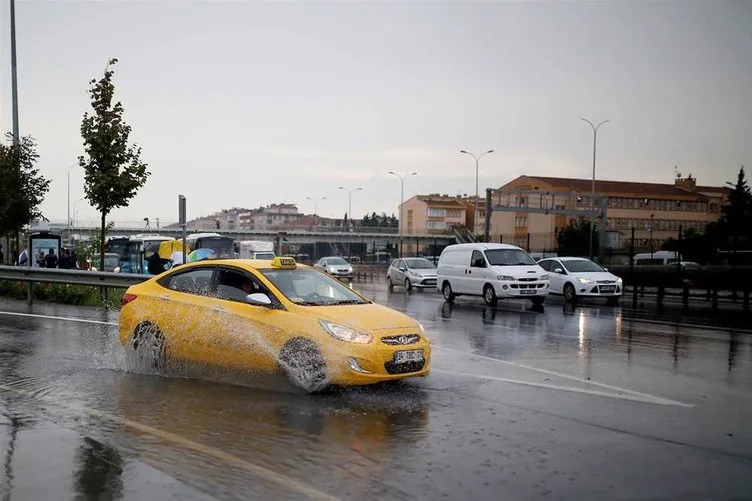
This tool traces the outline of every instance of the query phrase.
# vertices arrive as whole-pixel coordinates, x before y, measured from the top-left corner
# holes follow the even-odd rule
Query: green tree
[[[743,165],[738,172],[737,180],[733,188],[730,190],[727,203],[721,208],[721,217],[718,224],[721,236],[724,240],[732,245],[732,248],[737,250],[749,247],[752,243],[752,192],[746,180]]]
[[[558,254],[566,256],[589,256],[590,250],[590,221],[584,218],[572,219],[569,224],[558,233],[557,237],[558,249]],[[597,256],[599,247],[598,232],[594,228],[593,233],[593,253]]]
[[[50,186],[50,181],[44,177],[36,166],[38,157],[36,142],[33,137],[29,136],[22,137],[17,148],[13,145],[12,134],[7,133],[5,143],[0,143],[0,235],[15,235],[19,253],[23,249],[20,240],[21,229],[32,220],[41,216],[40,206]]]
[[[78,158],[85,175],[85,183],[84,187],[86,198],[101,214],[101,224],[100,241],[105,241],[106,217],[113,209],[126,206],[144,184],[150,174],[147,170],[147,165],[140,160],[141,148],[135,144],[129,145],[131,127],[125,123],[122,117],[124,110],[120,102],[114,102],[113,65],[117,63],[117,59],[110,59],[103,76],[100,80],[91,80],[89,92],[93,113],[84,113],[80,130],[83,139],[85,155]],[[100,269],[103,269],[105,248],[100,246]]]

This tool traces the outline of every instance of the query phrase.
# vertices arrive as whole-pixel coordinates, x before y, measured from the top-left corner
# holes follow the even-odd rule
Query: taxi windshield
[[[328,258],[327,260],[327,264],[330,265],[335,265],[339,266],[349,264],[344,259],[337,257],[333,258]]]
[[[296,269],[273,269],[259,270],[282,294],[295,304],[306,306],[322,306],[352,304],[367,304],[368,302],[360,297],[349,288],[341,283],[316,270],[304,268]]]

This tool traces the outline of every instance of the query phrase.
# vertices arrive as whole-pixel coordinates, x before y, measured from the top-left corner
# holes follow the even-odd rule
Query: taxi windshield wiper
[[[366,304],[363,300],[357,299],[353,300],[345,300],[337,301],[327,304],[335,305],[356,304]]]

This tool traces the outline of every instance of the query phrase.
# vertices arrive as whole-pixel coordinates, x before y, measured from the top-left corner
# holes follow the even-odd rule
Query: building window
[[[515,228],[526,228],[528,225],[528,220],[527,216],[516,216],[515,219]]]
[[[428,217],[446,217],[446,210],[441,208],[429,208],[428,207],[427,212]]]
[[[433,230],[438,230],[445,229],[446,227],[446,223],[442,221],[428,221],[427,224],[427,228]]]
[[[452,218],[459,218],[463,215],[461,210],[452,209],[446,211],[446,216]],[[430,208],[429,211],[431,210]]]

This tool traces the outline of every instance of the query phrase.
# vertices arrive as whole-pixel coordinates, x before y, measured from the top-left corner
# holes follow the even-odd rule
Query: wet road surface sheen
[[[752,346],[747,332],[632,320],[618,308],[599,306],[574,307],[551,301],[541,310],[524,303],[503,303],[492,309],[470,299],[447,305],[432,291],[387,294],[378,284],[359,287],[375,300],[413,316],[424,325],[435,347],[431,376],[387,386],[304,395],[278,377],[227,375],[187,369],[162,376],[134,369],[117,343],[117,313],[71,307],[0,302],[0,311],[25,315],[0,314],[0,499],[182,499],[191,500],[288,499],[743,499],[752,497],[748,476],[752,468]]]

